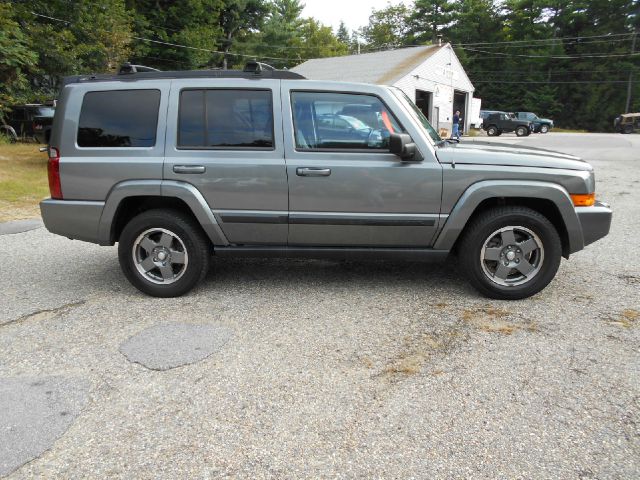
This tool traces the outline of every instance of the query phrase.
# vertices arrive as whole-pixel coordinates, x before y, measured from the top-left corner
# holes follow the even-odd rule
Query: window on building
[[[111,91],[89,92],[85,94],[81,109],[77,139],[78,147],[151,147],[155,145],[160,99],[160,90],[112,90]]]
[[[390,134],[404,131],[398,122],[388,110],[379,98],[369,95],[322,92],[291,92],[296,148],[302,150],[342,149],[355,150],[374,150],[383,151],[388,150]]]
[[[182,91],[180,96],[178,138],[178,148],[255,149],[274,149],[272,91],[263,90],[226,89],[190,89]]]

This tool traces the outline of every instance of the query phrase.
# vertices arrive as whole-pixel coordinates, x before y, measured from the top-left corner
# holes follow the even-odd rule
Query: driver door
[[[282,82],[283,115],[285,138],[285,155],[289,189],[289,246],[380,247],[426,247],[430,245],[438,223],[440,205],[442,174],[440,165],[435,162],[404,162],[388,150],[389,133],[406,131],[382,99],[374,94],[353,93],[346,91],[320,91],[298,90],[300,82]]]

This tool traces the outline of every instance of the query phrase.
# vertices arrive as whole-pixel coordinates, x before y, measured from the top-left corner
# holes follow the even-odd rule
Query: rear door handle
[[[206,170],[205,166],[199,165],[173,165],[173,172],[179,174],[203,174]]]
[[[296,174],[299,176],[308,176],[313,177],[326,176],[330,176],[332,170],[328,168],[303,168],[301,167],[296,169]]]

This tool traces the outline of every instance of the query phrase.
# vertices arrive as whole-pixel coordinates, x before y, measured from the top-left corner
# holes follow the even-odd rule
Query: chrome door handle
[[[184,174],[200,174],[205,173],[206,169],[205,166],[199,165],[173,165],[173,173]]]
[[[203,174],[206,170],[205,166],[199,165],[173,165],[173,172],[179,174]]]
[[[330,176],[332,170],[328,168],[301,168],[296,168],[296,174],[299,176]]]

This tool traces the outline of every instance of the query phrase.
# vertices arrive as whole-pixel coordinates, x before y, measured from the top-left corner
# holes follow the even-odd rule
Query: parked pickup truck
[[[516,112],[515,114],[518,119],[523,120],[529,121],[533,123],[533,131],[536,133],[547,133],[553,128],[554,124],[553,120],[538,117],[535,113],[531,112]]]
[[[441,261],[454,268],[453,255],[458,255],[460,268],[479,291],[492,298],[519,299],[538,293],[554,278],[561,260],[608,234],[612,213],[607,204],[597,202],[593,167],[575,156],[532,148],[480,143],[459,143],[442,140],[419,109],[402,90],[394,87],[307,80],[294,72],[277,70],[251,62],[244,71],[148,72],[66,77],[52,131],[48,167],[51,198],[41,202],[42,217],[49,232],[106,246],[118,243],[118,257],[125,276],[137,288],[153,296],[168,297],[185,294],[205,277],[212,258],[231,256],[290,257]]]
[[[517,136],[529,136],[533,131],[533,125],[531,121],[517,119],[513,113],[501,112],[487,114],[483,121],[482,128],[486,131],[488,136],[498,136],[506,132],[515,132]]]

